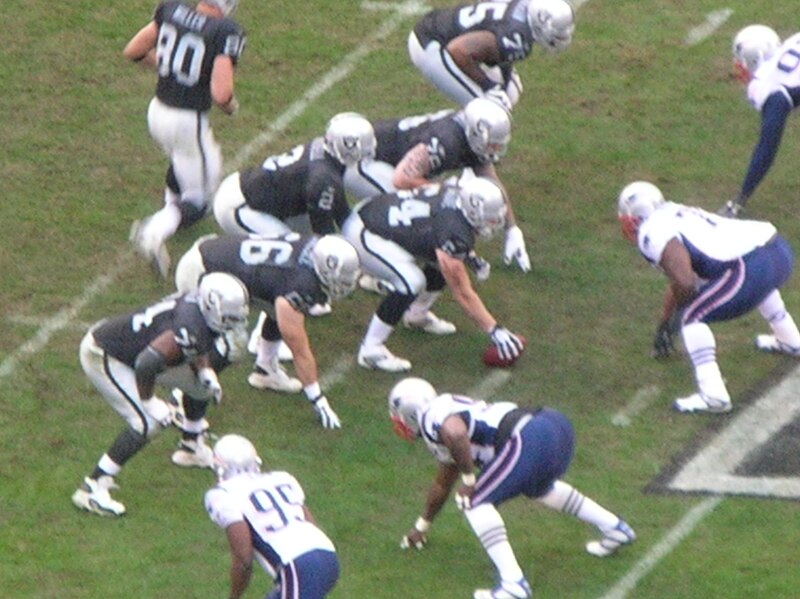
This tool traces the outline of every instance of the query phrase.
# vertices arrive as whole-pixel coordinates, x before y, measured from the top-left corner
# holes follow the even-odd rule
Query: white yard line
[[[629,403],[621,410],[614,415],[611,420],[612,424],[622,427],[627,427],[632,423],[633,418],[650,406],[658,396],[660,390],[658,386],[653,385],[649,385],[637,391]]]
[[[638,561],[621,580],[600,599],[624,599],[628,593],[635,589],[639,581],[652,571],[655,566],[687,537],[704,518],[715,509],[722,500],[722,497],[711,497],[702,501],[690,510],[686,514],[642,559]]]
[[[690,30],[684,42],[688,46],[697,45],[709,37],[727,21],[734,11],[728,8],[724,8],[710,13],[706,16],[706,20],[700,25]]]
[[[314,84],[302,95],[302,99],[295,102],[272,122],[264,131],[241,149],[231,161],[230,166],[231,171],[238,170],[251,156],[273,140],[275,135],[283,131],[325,92],[352,72],[359,62],[375,49],[379,42],[395,32],[407,16],[425,10],[425,5],[417,0],[410,0],[395,6],[395,12],[385,20],[367,40],[343,58],[341,62]],[[133,253],[128,245],[117,257],[112,268],[107,272],[100,275],[87,285],[83,293],[55,315],[45,320],[34,335],[0,362],[0,380],[14,374],[20,361],[31,357],[43,349],[54,334],[71,325],[77,318],[81,310],[114,283],[116,279],[130,267]]]

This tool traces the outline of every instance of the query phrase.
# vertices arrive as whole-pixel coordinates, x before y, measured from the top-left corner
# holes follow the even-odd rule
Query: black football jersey
[[[176,0],[169,0],[156,7],[154,20],[159,26],[157,48],[157,61],[159,77],[155,94],[164,104],[178,108],[206,111],[212,107],[210,83],[214,60],[218,55],[228,55],[236,65],[244,50],[246,42],[245,32],[236,22],[227,18],[215,18],[199,13],[192,7]]]
[[[475,233],[460,209],[456,205],[457,191],[454,187],[437,185],[376,196],[360,205],[358,212],[367,230],[385,239],[393,241],[415,257],[428,262],[436,262],[436,249],[440,249],[455,258],[463,261],[475,246]]]
[[[501,57],[499,65],[509,64],[526,58],[531,52],[533,44],[533,38],[527,18],[527,5],[530,0],[491,0],[435,10],[428,13],[417,23],[414,30],[423,47],[432,41],[437,41],[444,47],[453,39],[465,33],[475,31],[489,31],[495,35]]]
[[[93,335],[98,345],[110,355],[133,368],[137,356],[143,350],[156,338],[166,331],[172,331],[176,342],[180,346],[184,361],[193,359],[197,356],[211,352],[218,334],[208,327],[200,309],[196,290],[183,295],[175,294],[136,312],[103,320],[93,331]]]
[[[462,113],[449,110],[445,110],[435,113],[403,118],[378,121],[374,125],[377,144],[376,159],[396,166],[409,150],[421,143],[426,144],[430,157],[430,177],[434,177],[446,171],[477,167],[485,162],[471,149],[466,136]]]
[[[274,304],[277,297],[284,297],[296,309],[306,314],[313,304],[323,304],[329,301],[326,293],[323,289],[315,272],[310,256],[311,249],[318,238],[312,235],[289,234],[270,238],[253,235],[226,235],[210,239],[200,244],[200,252],[207,272],[222,271],[238,277],[246,286],[252,299]]]
[[[308,144],[297,146],[287,153],[267,158],[260,167],[246,169],[240,173],[240,187],[249,207],[284,220],[293,216],[308,214],[313,232],[321,235],[333,233],[340,227],[350,212],[345,193],[343,181],[344,166],[324,150],[323,138],[319,137]]]

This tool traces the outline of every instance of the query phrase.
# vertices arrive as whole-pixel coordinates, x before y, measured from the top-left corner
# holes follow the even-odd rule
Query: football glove
[[[523,345],[521,341],[517,336],[507,329],[499,325],[495,325],[490,334],[491,341],[497,348],[502,359],[507,360],[511,360],[517,358],[523,349]]]
[[[527,252],[522,230],[516,225],[507,229],[504,250],[504,261],[506,265],[511,264],[512,260],[516,261],[523,272],[527,272],[531,270],[531,265],[529,256]]]
[[[148,415],[165,428],[169,427],[172,423],[173,415],[173,411],[165,401],[155,396],[147,400],[142,400],[142,405]]]
[[[474,272],[477,280],[481,282],[488,280],[491,272],[491,264],[486,260],[472,251],[467,257],[465,262]]]
[[[677,331],[677,327],[681,319],[674,315],[667,320],[660,323],[657,328],[654,339],[652,357],[659,359],[668,357],[675,352],[674,337]]]
[[[414,526],[401,540],[400,547],[405,550],[413,547],[418,550],[422,550],[427,542],[427,536],[426,534],[430,527],[430,522],[421,517],[417,519],[417,520]]]
[[[741,195],[732,200],[727,202],[717,213],[721,215],[730,218],[736,218],[744,216],[744,205],[746,200]]]
[[[330,429],[336,429],[341,428],[341,423],[339,417],[331,408],[327,399],[324,395],[322,395],[313,402],[314,408],[318,415],[323,428]]]

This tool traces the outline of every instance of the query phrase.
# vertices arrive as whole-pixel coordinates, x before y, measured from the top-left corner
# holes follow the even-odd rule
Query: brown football
[[[486,366],[496,368],[504,368],[512,366],[520,357],[524,353],[528,343],[526,338],[521,335],[517,335],[523,346],[522,350],[517,357],[509,360],[503,359],[500,355],[498,348],[493,344],[489,345],[484,352],[483,357],[483,361]]]

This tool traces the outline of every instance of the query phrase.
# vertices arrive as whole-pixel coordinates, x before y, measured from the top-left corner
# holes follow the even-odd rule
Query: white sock
[[[381,320],[377,315],[373,315],[366,334],[361,344],[366,347],[374,347],[384,345],[395,328]]]
[[[592,524],[602,530],[608,530],[613,528],[619,523],[619,517],[584,495],[567,483],[557,479],[552,490],[537,500],[543,504],[558,511],[570,514],[585,522]]]
[[[700,322],[696,322],[684,326],[681,331],[684,345],[694,366],[695,376],[699,390],[702,394],[710,398],[722,401],[730,401],[730,397],[722,377],[716,358],[716,348],[715,339],[709,326]]]
[[[441,292],[435,292],[423,291],[415,299],[406,311],[406,316],[410,319],[415,320],[423,318],[430,310],[432,306],[441,294]]]
[[[495,507],[490,504],[483,504],[464,512],[466,518],[497,570],[501,580],[515,582],[523,578],[523,574],[508,540],[506,528],[503,519]]]
[[[121,471],[122,467],[112,460],[107,454],[103,454],[103,455],[98,462],[98,466],[102,471],[107,473],[111,476],[114,477],[118,476]]]
[[[265,370],[275,370],[278,366],[278,353],[281,342],[281,340],[275,341],[269,341],[259,336],[256,359],[255,364]]]
[[[145,236],[150,239],[155,238],[162,242],[176,233],[181,221],[181,214],[178,205],[169,203],[154,214],[147,220],[145,232]]]
[[[786,311],[784,302],[780,293],[778,290],[774,290],[758,307],[759,312],[768,323],[773,333],[778,341],[792,348],[796,348],[800,347],[800,332],[792,316]]]

